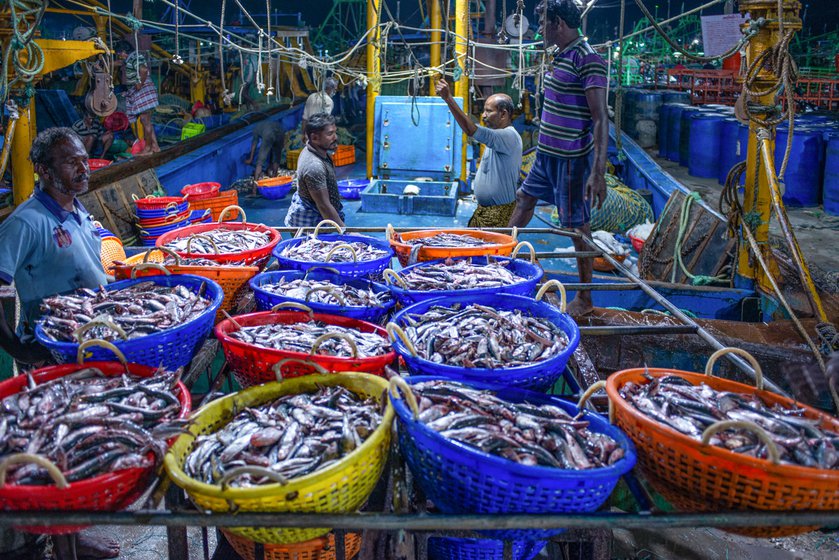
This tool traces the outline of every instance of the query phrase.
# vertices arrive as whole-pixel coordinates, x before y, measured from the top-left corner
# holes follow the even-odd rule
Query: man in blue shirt
[[[89,176],[88,155],[80,137],[70,128],[53,128],[41,132],[32,143],[30,156],[41,183],[31,198],[19,206],[0,226],[0,284],[14,284],[21,304],[20,321],[15,332],[11,331],[0,309],[0,345],[21,363],[36,363],[48,357],[44,348],[33,342],[34,323],[40,315],[40,304],[44,298],[82,288],[94,289],[108,281],[100,260],[101,239],[90,215],[75,197],[88,191]]]

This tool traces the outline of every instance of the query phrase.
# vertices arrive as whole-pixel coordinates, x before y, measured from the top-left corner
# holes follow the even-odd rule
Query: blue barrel
[[[783,200],[786,205],[802,207],[817,206],[820,200],[824,154],[823,131],[803,126],[794,128],[793,135],[793,140],[786,172],[783,178],[785,189]],[[775,159],[776,173],[780,173],[781,166],[783,161],[789,132],[789,128],[779,126],[776,133],[775,144]]]
[[[719,161],[718,180],[719,184],[724,185],[726,181],[728,174],[732,167],[744,159],[739,156],[739,133],[740,123],[736,119],[728,117],[723,120],[720,133],[719,152]]]
[[[750,132],[749,125],[741,123],[739,123],[738,130],[738,143],[736,149],[736,154],[738,158],[738,161],[746,161],[748,156],[748,148]],[[741,174],[740,183],[741,186],[745,185],[745,173]]]
[[[678,161],[681,166],[687,167],[689,163],[690,147],[690,142],[692,119],[693,115],[703,112],[697,107],[687,107],[682,110],[680,118],[680,126],[678,156]]]
[[[633,139],[643,148],[653,147],[657,138],[655,130],[658,126],[659,120],[659,113],[663,97],[661,92],[652,90],[630,89],[624,94],[625,111],[622,126]]]
[[[823,186],[823,202],[825,212],[831,215],[839,215],[839,132],[832,132],[827,138]]]
[[[691,97],[690,93],[685,92],[673,91],[664,91],[662,94],[662,101],[664,104],[671,103],[678,103],[687,105],[691,105]]]
[[[681,116],[684,109],[690,107],[687,105],[674,104],[670,110],[670,116],[667,131],[667,151],[666,156],[669,161],[679,162],[679,157],[680,134],[681,128]]]
[[[720,166],[720,143],[722,126],[725,117],[717,113],[700,113],[693,115],[690,130],[689,160],[688,165],[690,175],[703,178],[718,178]]]

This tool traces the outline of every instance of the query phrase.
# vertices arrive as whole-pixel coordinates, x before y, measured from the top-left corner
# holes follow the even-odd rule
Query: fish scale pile
[[[755,395],[718,391],[704,384],[694,385],[681,377],[673,375],[656,378],[648,376],[649,384],[626,383],[620,390],[621,396],[643,414],[700,442],[704,429],[717,422],[727,420],[746,421],[756,424],[766,431],[779,450],[782,462],[808,467],[827,469],[839,469],[839,433],[818,426],[820,421],[804,417],[802,409],[782,407],[778,405],[768,406]],[[760,458],[767,458],[766,447],[750,430],[735,428],[719,432],[710,438],[710,443],[733,452]]]
[[[114,291],[102,286],[98,291],[82,289],[72,294],[55,296],[44,299],[41,305],[43,330],[51,340],[66,342],[77,342],[74,331],[94,319],[110,321],[123,329],[129,339],[149,335],[188,322],[209,308],[211,301],[181,285],[171,287],[149,282],[142,282]],[[84,340],[97,338],[112,341],[122,340],[120,334],[105,326],[95,326],[82,334]],[[204,293],[203,284],[199,292]]]
[[[404,330],[420,357],[438,363],[463,366],[469,368],[486,368],[491,369],[529,365],[546,360],[561,353],[569,343],[567,335],[557,326],[545,319],[527,315],[518,310],[508,311],[477,304],[462,307],[458,304],[452,307],[432,306],[424,314],[407,314],[404,319],[407,324]]]
[[[349,336],[356,344],[359,358],[363,358],[387,354],[390,350],[389,340],[374,332],[364,332],[318,321],[310,321],[286,324],[282,323],[245,327],[230,333],[231,337],[246,343],[277,350],[310,353],[316,338],[328,333],[340,333]],[[346,341],[338,338],[324,339],[316,354],[343,357],[353,357],[353,350]]]
[[[403,239],[402,242],[408,245],[421,245],[427,247],[479,247],[497,244],[492,241],[487,241],[473,236],[462,234],[439,233],[432,236],[408,239]]]
[[[367,243],[362,242],[330,241],[314,238],[310,238],[296,245],[284,247],[280,255],[288,259],[309,262],[327,262],[339,263],[373,261],[387,256],[388,252]],[[334,248],[339,245],[349,245],[355,252],[355,258],[351,251],[345,247],[335,250],[327,261],[327,257]]]
[[[506,263],[497,263],[491,262],[484,265],[476,265],[467,260],[454,261],[448,260],[444,262],[412,268],[401,276],[406,285],[406,289],[416,291],[461,290],[508,286],[527,280],[507,269]]]
[[[279,282],[260,285],[260,288],[273,294],[295,299],[309,301],[315,303],[356,307],[382,307],[392,299],[388,291],[376,292],[371,289],[363,289],[347,284],[336,284],[326,280],[314,280],[300,279],[288,280],[281,278]]]
[[[306,475],[330,466],[361,446],[382,422],[379,403],[372,399],[363,399],[343,387],[320,387],[315,393],[283,396],[272,402],[240,411],[223,429],[214,433],[197,437],[192,450],[185,460],[185,471],[190,477],[209,484],[219,483],[225,475],[232,477],[231,486],[243,487],[276,482],[263,474],[265,469],[289,479]]]
[[[222,226],[214,229],[200,232],[200,236],[208,238],[215,242],[215,247],[206,239],[195,236],[186,236],[175,239],[165,244],[164,247],[176,252],[186,253],[189,244],[189,254],[216,254],[237,253],[257,249],[268,244],[271,236],[268,232],[263,231],[240,229],[229,229]]]
[[[544,404],[514,403],[502,400],[491,391],[474,389],[456,382],[433,381],[416,384],[412,388],[419,402],[419,420],[429,428],[447,438],[467,444],[487,453],[508,459],[524,465],[578,470],[607,467],[624,457],[624,451],[611,436],[587,429],[590,422],[572,417],[559,407]]]
[[[16,453],[29,453],[44,456],[53,462],[70,482],[81,480],[122,469],[146,467],[159,464],[166,449],[165,439],[179,434],[183,427],[177,418],[181,411],[176,388],[179,377],[175,373],[160,371],[148,378],[125,376],[104,377],[100,370],[91,367],[83,369],[63,377],[36,385],[30,376],[28,388],[0,401],[0,458]],[[32,463],[10,467],[9,480],[15,484],[38,485],[53,483],[45,469]]]

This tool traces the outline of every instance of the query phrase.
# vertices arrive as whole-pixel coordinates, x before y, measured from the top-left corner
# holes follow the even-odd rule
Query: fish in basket
[[[512,236],[503,234],[473,229],[454,229],[413,231],[397,233],[389,223],[386,230],[386,237],[403,267],[423,261],[457,257],[498,255],[509,256],[517,243],[517,231],[513,229]]]

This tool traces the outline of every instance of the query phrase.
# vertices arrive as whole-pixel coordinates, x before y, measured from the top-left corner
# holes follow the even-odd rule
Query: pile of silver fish
[[[416,267],[401,275],[409,290],[418,291],[461,290],[507,286],[521,282],[526,279],[508,270],[507,265],[509,261],[501,262],[490,262],[485,265],[472,264],[468,259],[453,261],[449,259],[444,262]]]
[[[336,284],[326,280],[313,280],[301,279],[287,280],[283,278],[279,282],[261,285],[260,288],[274,294],[300,300],[305,300],[315,303],[353,307],[382,307],[392,299],[389,291],[375,292],[371,289],[358,288],[347,284]]]
[[[268,244],[271,236],[268,232],[262,231],[239,229],[231,229],[220,226],[220,227],[202,232],[198,235],[181,237],[166,243],[164,247],[176,252],[186,253],[189,245],[189,254],[217,254],[236,253],[260,248]],[[212,240],[212,244],[208,239]]]
[[[317,238],[310,238],[301,243],[291,246],[285,247],[280,256],[293,260],[309,262],[329,262],[338,263],[370,261],[380,259],[387,256],[388,252],[367,243],[362,242],[328,241]],[[355,253],[355,260],[352,252],[344,246],[332,252],[338,245],[349,245]]]
[[[129,339],[141,337],[183,324],[198,316],[208,308],[211,302],[203,296],[204,284],[197,294],[182,285],[170,287],[148,282],[141,282],[128,287],[114,290],[102,286],[98,291],[82,289],[72,294],[55,296],[44,299],[41,305],[43,316],[41,324],[47,336],[56,341],[77,342],[74,331],[94,319],[110,322],[121,328]],[[83,340],[100,339],[111,341],[122,340],[122,336],[109,326],[97,325],[83,332]]]
[[[569,343],[567,335],[557,326],[545,319],[527,315],[518,310],[508,311],[477,304],[462,307],[458,304],[452,307],[432,306],[424,314],[407,314],[404,319],[407,325],[404,329],[420,357],[434,362],[471,368],[498,368],[523,366],[546,360],[562,352]]]
[[[363,358],[387,354],[391,350],[389,340],[374,332],[364,332],[318,321],[310,321],[288,324],[279,323],[266,325],[245,327],[230,333],[231,337],[246,343],[277,350],[310,353],[316,339],[322,335],[339,333],[348,336],[355,342],[359,357]],[[338,337],[325,339],[319,347],[317,354],[341,357],[353,357],[353,351],[349,343]]]
[[[18,393],[4,398],[0,404],[0,458],[16,453],[38,454],[51,460],[70,482],[81,480],[127,468],[143,468],[159,464],[166,450],[166,439],[181,433],[186,423],[177,419],[181,411],[177,388],[178,374],[160,371],[148,378],[139,378],[128,375],[105,377],[100,370],[90,367],[54,380],[38,384],[29,376],[29,387]],[[44,468],[33,464],[10,466],[9,479],[12,483],[26,485],[53,484]]]
[[[416,384],[412,388],[419,403],[421,422],[446,438],[467,444],[487,453],[508,459],[520,464],[578,470],[607,467],[624,457],[624,451],[613,438],[605,434],[588,430],[589,422],[572,417],[559,407],[544,404],[514,403],[502,400],[491,391],[474,389],[456,382],[433,381]]]
[[[321,387],[315,393],[283,396],[272,402],[259,406],[246,408],[235,416],[232,421],[219,431],[196,437],[191,453],[185,459],[185,471],[190,477],[208,484],[218,484],[226,475],[231,486],[244,487],[277,482],[264,474],[266,469],[287,479],[303,476],[332,465],[359,447],[376,429],[382,422],[379,404],[373,399],[363,399],[343,387]]]
[[[431,236],[401,240],[408,245],[421,245],[427,247],[479,247],[497,244],[492,241],[487,241],[473,236],[462,234],[440,233]]]
[[[802,408],[783,408],[778,405],[768,406],[755,395],[718,391],[704,384],[693,385],[683,378],[675,375],[658,378],[649,377],[649,384],[626,383],[620,390],[621,396],[645,415],[698,441],[706,428],[719,421],[727,420],[748,421],[764,429],[778,448],[782,462],[821,469],[839,469],[839,433],[818,426],[819,421],[804,417]],[[710,443],[733,452],[760,458],[767,458],[766,446],[750,430],[737,428],[719,432],[710,438]]]
[[[246,266],[245,261],[229,261],[221,262],[210,259],[198,257],[179,257],[177,260],[170,256],[167,256],[165,260],[161,264],[164,266],[210,266],[214,267],[227,266]]]

